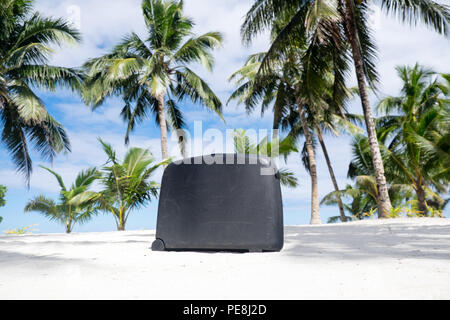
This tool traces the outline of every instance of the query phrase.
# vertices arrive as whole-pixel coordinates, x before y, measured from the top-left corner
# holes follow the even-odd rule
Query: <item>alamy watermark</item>
[[[216,128],[210,128],[203,130],[203,121],[195,121],[192,133],[182,130],[177,130],[173,131],[170,138],[171,144],[170,155],[179,155],[182,143],[184,152],[181,158],[174,162],[176,164],[205,164],[207,165],[220,164],[230,165],[235,164],[240,164],[261,165],[261,175],[274,175],[277,171],[280,156],[279,151],[279,147],[278,130],[256,129],[237,130],[233,129],[220,130]]]

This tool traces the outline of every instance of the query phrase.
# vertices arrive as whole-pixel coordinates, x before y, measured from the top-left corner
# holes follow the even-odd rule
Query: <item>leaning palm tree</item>
[[[345,118],[345,100],[350,96],[350,92],[341,81],[332,81],[340,75],[336,74],[332,75],[330,70],[334,64],[340,63],[342,69],[347,69],[346,57],[342,56],[331,47],[318,44],[305,51],[292,49],[289,55],[290,59],[301,56],[300,61],[303,65],[301,70],[287,59],[272,58],[268,57],[268,53],[260,53],[250,56],[245,65],[231,76],[229,80],[236,80],[237,88],[232,94],[228,102],[235,99],[244,104],[248,113],[252,112],[259,103],[262,115],[271,106],[274,114],[273,119],[274,139],[278,138],[278,128],[284,129],[291,128],[290,135],[297,138],[301,135],[305,135],[305,141],[303,162],[306,169],[311,174],[312,188],[312,216],[315,223],[319,223],[319,205],[317,187],[317,178],[315,162],[314,133],[318,137],[323,151],[325,155],[331,178],[336,191],[339,189],[323,139],[321,123],[329,123],[323,128],[326,130],[332,127],[331,122],[355,130],[355,126]],[[311,59],[318,60],[316,56],[321,56],[321,75],[316,74],[310,67],[312,66]],[[264,60],[270,61],[271,68],[260,69]],[[342,222],[346,220],[343,205],[339,205]],[[313,108],[318,105],[322,105],[325,107]],[[322,98],[317,98],[319,91]],[[326,117],[321,114],[326,113]]]
[[[366,81],[374,86],[377,79],[377,74],[375,66],[376,48],[368,23],[369,1],[339,0],[332,1],[326,0],[303,1],[293,0],[257,0],[248,12],[244,23],[241,29],[242,37],[245,42],[250,42],[254,36],[263,31],[271,28],[281,17],[287,21],[273,42],[269,51],[270,55],[275,56],[288,50],[290,41],[299,34],[306,34],[315,29],[320,36],[320,41],[330,41],[334,47],[342,51],[350,51],[353,58],[367,131],[370,142],[370,148],[377,184],[379,190],[378,197],[379,217],[386,218],[392,207],[389,197],[383,164],[370,104]],[[405,22],[414,25],[420,21],[428,25],[441,34],[448,35],[450,16],[449,7],[430,0],[415,0],[411,1],[399,0],[380,0],[382,8],[385,12],[391,14]],[[335,74],[341,75],[335,80],[341,80],[343,73],[337,68]]]
[[[298,118],[301,129],[301,134],[305,136],[304,159],[304,164],[311,177],[311,208],[312,224],[320,223],[317,170],[313,131],[308,120],[313,115],[318,115],[328,108],[327,103],[323,98],[323,93],[326,89],[332,91],[332,107],[342,113],[342,102],[347,96],[347,89],[344,82],[345,74],[349,68],[349,58],[344,48],[336,45],[343,42],[333,30],[333,16],[328,16],[327,10],[322,10],[324,19],[320,27],[299,30],[295,30],[283,44],[284,49],[274,53],[273,48],[290,17],[289,12],[275,17],[270,25],[272,29],[272,45],[267,53],[256,55],[249,60],[247,64],[233,76],[247,77],[248,81],[241,84],[232,97],[241,96],[246,104],[252,107],[256,101],[262,100],[262,112],[273,100],[274,123],[273,128],[277,128],[281,125],[284,130],[290,118]],[[346,220],[342,208],[342,219]],[[332,82],[330,90],[330,77]]]
[[[75,224],[78,223],[80,224],[89,221],[95,213],[93,209],[93,205],[98,196],[97,192],[88,190],[96,180],[100,178],[99,171],[95,168],[88,169],[79,173],[71,187],[67,189],[60,175],[48,168],[40,166],[55,176],[61,189],[58,203],[53,200],[48,198],[43,195],[39,195],[27,203],[24,210],[26,212],[36,211],[41,213],[50,220],[58,222],[64,225],[66,233],[71,233]]]
[[[373,165],[371,161],[369,142],[367,137],[361,134],[355,134],[352,143],[352,150],[353,158],[349,166],[348,177],[355,181],[354,186],[347,185],[345,189],[334,191],[328,194],[322,199],[321,204],[330,205],[337,205],[340,197],[344,203],[344,209],[351,214],[353,218],[357,220],[364,219],[369,212],[372,216],[378,209],[377,202],[378,194],[378,190],[374,173]],[[388,192],[394,208],[399,208],[405,205],[409,200],[413,198],[414,190],[411,184],[396,180],[392,180],[393,173],[389,170],[387,170],[387,177],[389,177]],[[387,169],[391,168],[390,163],[386,157],[385,147],[381,149]],[[331,217],[329,222],[334,222],[335,217]],[[344,202],[350,198],[351,203]],[[388,216],[393,212],[391,211]]]
[[[211,70],[214,62],[211,51],[219,46],[222,42],[222,35],[217,32],[210,32],[197,37],[192,32],[194,22],[183,14],[183,1],[143,0],[142,5],[142,10],[148,33],[146,38],[142,39],[135,33],[128,34],[109,54],[87,61],[84,67],[88,75],[87,86],[84,95],[85,101],[95,109],[102,104],[106,97],[114,95],[119,95],[124,99],[125,105],[121,113],[123,118],[128,124],[125,140],[128,144],[130,132],[150,114],[154,114],[160,128],[162,159],[168,159],[166,111],[168,118],[168,123],[170,127],[177,130],[182,153],[184,153],[182,130],[184,126],[182,111],[176,103],[188,99],[195,103],[199,103],[218,114],[222,118],[221,111],[222,103],[205,81],[200,78],[188,65],[197,62],[203,65],[206,69]]]
[[[428,216],[427,194],[446,194],[448,190],[448,183],[450,179],[450,121],[450,96],[448,75],[444,75],[444,79],[431,70],[417,64],[412,67],[397,67],[397,72],[403,83],[400,96],[395,97],[389,96],[381,100],[378,106],[378,110],[387,114],[379,119],[378,130],[386,158],[386,176],[394,181],[401,181],[412,185],[417,194],[418,209],[424,216]]]
[[[351,216],[346,216],[346,220],[362,220],[373,215],[377,212],[377,189],[375,177],[362,175],[356,177],[354,185],[347,185],[344,189],[331,192],[325,196],[321,201],[321,205],[334,206],[339,205],[339,201],[343,201],[344,210]],[[407,184],[389,184],[389,194],[394,208],[398,208],[403,209],[406,205],[414,203],[414,201],[410,201],[413,197],[414,191],[411,185]],[[342,217],[338,216],[333,216],[329,218],[328,223],[334,223]]]
[[[262,64],[257,61],[266,56],[263,54],[258,54],[250,57],[245,66],[232,75],[231,79],[236,78],[239,74],[240,78],[236,80],[239,86],[229,99],[239,99],[239,102],[244,102],[248,113],[252,111],[258,103],[261,103],[261,113],[263,113],[273,101],[274,120],[273,125],[274,133],[276,133],[282,122],[284,116],[293,112],[299,113],[305,138],[305,154],[308,159],[307,164],[307,170],[311,178],[311,224],[321,224],[319,208],[318,185],[316,159],[312,136],[307,122],[306,111],[307,101],[312,102],[311,95],[306,93],[308,85],[305,82],[305,73],[303,69],[303,64],[300,69],[291,61],[297,61],[302,56],[303,52],[301,48],[292,48],[288,62],[280,60],[272,62],[276,67],[272,68],[269,72],[259,73],[254,72],[255,68],[259,64]],[[274,134],[273,138],[278,140],[278,134]]]
[[[150,180],[152,174],[160,167],[168,164],[171,159],[167,159],[155,165],[153,156],[148,149],[134,148],[130,148],[126,154],[123,161],[120,163],[111,145],[99,140],[108,159],[108,161],[102,169],[102,180],[103,190],[99,192],[99,196],[95,207],[96,211],[102,211],[111,213],[115,220],[118,231],[124,231],[129,216],[132,211],[140,208],[150,201],[152,197],[157,197],[159,188],[159,184]]]
[[[299,47],[292,47],[286,60],[278,59],[271,61],[273,67],[263,72],[257,72],[258,66],[267,55],[263,53],[251,56],[244,67],[232,75],[230,79],[236,78],[238,87],[232,94],[230,99],[239,99],[239,102],[244,102],[248,113],[252,111],[258,103],[261,103],[261,112],[263,113],[273,101],[274,122],[273,127],[276,131],[280,126],[283,115],[293,109],[299,112],[305,135],[306,154],[308,158],[308,171],[311,177],[311,224],[320,224],[319,200],[318,195],[318,184],[315,152],[313,146],[313,140],[306,119],[305,106],[314,99],[314,95],[308,92],[309,85],[306,81],[307,67],[303,65],[301,58],[304,53],[304,48],[300,47],[302,38],[297,43]],[[316,80],[315,85],[319,86],[319,82]],[[275,134],[273,138],[279,138]]]
[[[1,139],[10,153],[17,170],[24,174],[28,183],[32,170],[31,148],[35,149],[45,160],[52,160],[60,151],[70,151],[69,139],[64,129],[47,111],[43,101],[34,93],[36,88],[54,91],[57,86],[67,87],[73,90],[80,90],[82,81],[80,73],[74,69],[48,65],[52,45],[60,45],[66,42],[77,42],[81,39],[78,31],[62,19],[47,18],[32,10],[33,1],[29,0],[0,1],[0,124],[2,128]]]
[[[388,187],[389,193],[394,209],[390,214],[408,203],[416,215],[427,216],[429,210],[434,214],[441,215],[441,210],[445,205],[444,195],[448,194],[449,166],[444,163],[449,160],[448,142],[448,137],[443,139],[441,134],[433,131],[431,123],[439,120],[431,111],[425,119],[431,119],[430,123],[422,119],[420,126],[423,130],[416,146],[405,147],[394,140],[383,130],[378,130],[378,132],[383,160],[386,168],[386,176],[389,182]],[[370,152],[368,138],[363,135],[356,135],[352,143],[354,157],[349,165],[348,177],[357,181],[365,181],[364,193],[368,194],[375,199],[378,192],[373,172],[373,166],[370,160]],[[432,135],[439,141],[428,141]],[[423,168],[419,168],[415,162],[420,162]],[[431,146],[430,155],[425,149]],[[377,121],[377,126],[381,126],[382,121]],[[436,150],[440,156],[436,158]],[[423,144],[427,147],[422,149]],[[415,132],[416,137],[420,136]],[[439,149],[446,148],[446,151]],[[411,156],[416,158],[411,160]]]
[[[354,123],[360,123],[361,119],[356,115],[350,114],[346,112],[342,113],[343,110],[341,106],[337,111],[332,104],[328,102],[328,107],[323,109],[321,113],[308,112],[308,120],[310,128],[313,128],[310,133],[314,138],[313,148],[316,149],[316,140],[318,141],[325,159],[330,177],[335,191],[340,191],[339,186],[337,181],[335,172],[333,168],[330,155],[324,139],[324,134],[328,133],[334,136],[339,136],[342,134],[357,134],[362,132],[362,129]],[[287,120],[291,128],[290,135],[297,138],[303,134],[303,128],[298,118],[298,114],[293,114]],[[345,214],[345,210],[343,202],[340,197],[338,192],[336,196],[341,221],[346,223],[347,219]],[[302,158],[305,168],[309,168],[308,159],[306,155],[306,146],[303,147]],[[323,92],[325,96],[328,92]]]

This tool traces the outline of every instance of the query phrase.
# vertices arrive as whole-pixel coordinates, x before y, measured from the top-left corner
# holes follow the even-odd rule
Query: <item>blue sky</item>
[[[109,99],[103,107],[94,112],[84,105],[77,96],[67,91],[59,90],[53,93],[45,92],[39,93],[52,115],[65,126],[71,139],[72,153],[59,156],[53,164],[42,162],[37,155],[33,155],[34,169],[30,189],[26,188],[23,177],[17,174],[4,147],[0,144],[0,183],[8,187],[7,206],[0,208],[0,214],[4,219],[0,226],[0,231],[31,225],[40,232],[63,232],[63,227],[47,220],[36,213],[22,213],[26,201],[41,193],[56,200],[58,187],[53,177],[37,165],[42,164],[51,167],[62,175],[67,185],[72,183],[77,173],[84,168],[101,165],[105,160],[96,137],[111,142],[122,156],[126,150],[123,139],[126,127],[118,117],[123,104],[119,98]],[[87,59],[105,53],[127,33],[133,31],[143,35],[145,29],[140,10],[140,0],[85,0],[73,1],[36,0],[36,9],[46,16],[65,17],[80,27],[84,43],[56,48],[51,63],[71,67],[79,66]],[[380,95],[397,94],[400,84],[394,71],[395,66],[418,62],[441,72],[449,72],[450,42],[422,26],[412,28],[403,25],[381,13],[374,0],[371,21],[379,49],[379,70],[381,77]],[[216,65],[213,72],[209,73],[198,66],[193,67],[210,85],[222,100],[226,101],[233,87],[226,79],[241,66],[249,54],[266,50],[268,45],[267,36],[263,35],[256,40],[251,47],[244,47],[240,41],[239,28],[252,0],[185,0],[186,13],[196,21],[195,33],[199,34],[210,31],[221,31],[225,37],[224,46],[215,53]],[[191,134],[194,126],[194,121],[202,121],[203,131],[214,127],[225,134],[225,129],[266,129],[271,127],[271,115],[269,111],[263,118],[258,112],[250,116],[246,115],[242,107],[233,103],[224,108],[225,124],[215,115],[189,103],[185,102],[182,106]],[[310,179],[301,164],[299,155],[292,155],[284,165],[294,171],[301,183],[298,189],[283,189],[285,223],[290,225],[307,224],[310,218]],[[351,158],[350,139],[345,137],[327,137],[326,141],[340,187],[351,182],[346,179],[348,164]],[[152,119],[148,119],[133,133],[130,145],[149,148],[160,159],[159,130]],[[154,229],[156,222],[157,200],[142,210],[132,213],[126,229]],[[113,218],[108,215],[100,215],[87,224],[75,227],[75,232],[99,231],[114,231],[115,227]],[[322,196],[333,190],[322,152],[318,149],[319,191]],[[322,222],[337,214],[337,207],[321,207]],[[204,150],[195,150],[194,154],[213,151],[216,142],[204,143]],[[353,101],[351,108],[358,113],[360,109],[359,101]],[[175,142],[170,142],[169,150],[177,151]],[[355,85],[354,79],[349,79],[348,84]],[[155,180],[160,180],[160,172],[155,175]],[[377,98],[372,96],[372,103],[376,103]]]

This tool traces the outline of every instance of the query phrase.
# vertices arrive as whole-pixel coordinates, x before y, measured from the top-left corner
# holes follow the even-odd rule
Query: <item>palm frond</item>
[[[429,0],[381,0],[381,7],[383,11],[401,20],[402,21],[414,26],[420,23],[424,23],[439,33],[448,36],[449,32],[450,14],[450,9],[448,5],[444,4],[440,4],[435,1]]]
[[[191,70],[189,68],[185,67],[183,71],[177,71],[177,80],[178,84],[175,93],[180,100],[184,99],[187,95],[193,103],[200,103],[205,106],[209,109],[215,112],[223,119],[222,114],[222,104],[220,100],[211,89],[206,82],[205,82],[196,74]]]
[[[292,188],[296,188],[298,185],[298,179],[295,175],[295,173],[284,168],[281,168],[279,171],[280,177],[280,181],[282,185]]]
[[[59,174],[52,170],[46,167],[41,165],[40,167],[44,169],[49,172],[57,179],[58,183],[63,191],[65,191],[67,190],[64,183],[62,178]]]
[[[223,40],[223,36],[218,32],[209,32],[198,37],[189,39],[173,56],[173,59],[178,62],[185,64],[193,62],[199,62],[208,70],[212,70],[214,60],[210,52],[212,50],[220,46]]]
[[[80,172],[77,176],[74,184],[72,188],[78,188],[82,187],[87,188],[96,180],[100,178],[100,174],[97,168],[90,168]]]
[[[98,138],[99,143],[100,142],[105,153],[108,157],[108,162],[110,161],[114,164],[118,163],[117,162],[116,153],[112,147],[112,145],[103,141],[101,138]]]
[[[51,220],[57,221],[64,224],[64,214],[58,206],[53,200],[49,199],[42,195],[41,195],[33,199],[28,202],[27,203],[24,209],[25,212],[30,212],[34,211],[42,213],[46,217]]]

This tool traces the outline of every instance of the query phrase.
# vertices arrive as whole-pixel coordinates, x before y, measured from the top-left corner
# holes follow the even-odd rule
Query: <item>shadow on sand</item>
[[[450,226],[416,226],[409,224],[398,223],[387,225],[364,225],[348,224],[322,226],[318,228],[304,227],[287,227],[285,234],[285,247],[283,254],[291,257],[308,258],[334,258],[338,260],[345,259],[375,259],[380,257],[398,259],[441,259],[450,260]]]

